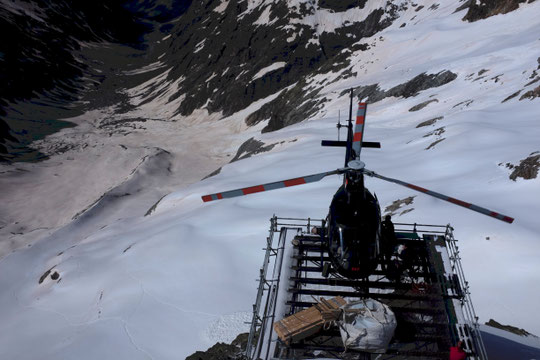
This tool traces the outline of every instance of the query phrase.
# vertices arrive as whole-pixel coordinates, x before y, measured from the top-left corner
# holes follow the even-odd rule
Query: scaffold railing
[[[251,327],[246,350],[246,356],[250,359],[266,358],[273,358],[273,350],[269,347],[274,346],[272,323],[276,320],[276,308],[280,306],[279,302],[284,299],[279,297],[280,281],[284,270],[283,266],[287,242],[284,235],[288,230],[300,234],[310,234],[314,227],[325,227],[325,219],[278,218],[275,214],[270,220],[270,228],[266,243],[264,260],[259,272],[257,294],[253,308]],[[445,262],[445,276],[456,280],[460,284],[456,287],[462,290],[463,296],[448,296],[449,300],[460,309],[459,321],[454,324],[455,328],[451,330],[454,343],[459,339],[468,341],[467,348],[472,352],[471,359],[487,359],[487,354],[479,330],[478,319],[473,306],[468,282],[466,281],[453,228],[449,225],[435,225],[416,223],[394,223],[396,233],[407,234],[412,239],[422,240],[435,239],[447,249],[448,258]]]

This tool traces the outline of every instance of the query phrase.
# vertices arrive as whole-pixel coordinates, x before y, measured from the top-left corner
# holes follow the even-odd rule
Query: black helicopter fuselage
[[[379,247],[379,242],[381,235],[381,222],[379,202],[362,184],[355,189],[355,186],[345,184],[335,193],[330,206],[326,235],[328,239],[328,251],[334,270],[345,277],[355,279],[368,277],[376,268],[378,263]]]

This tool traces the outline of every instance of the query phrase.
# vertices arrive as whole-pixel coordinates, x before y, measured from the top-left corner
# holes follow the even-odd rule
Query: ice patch
[[[270,20],[271,11],[272,6],[268,5],[261,14],[259,18],[252,24],[257,25],[263,25],[267,26],[271,25],[279,19],[276,17],[272,20]]]
[[[202,40],[198,43],[196,44],[194,52],[195,53],[199,52],[204,46],[204,44],[206,40],[207,39],[204,39]]]
[[[145,66],[138,69],[128,71],[124,71],[123,74],[128,75],[136,75],[160,69],[166,66],[167,65],[162,62],[158,61]]]
[[[280,68],[284,67],[287,63],[285,62],[277,62],[273,64],[266,67],[262,69],[254,75],[253,80],[255,80],[263,76],[267,73]]]
[[[204,335],[211,343],[222,342],[229,344],[241,333],[249,332],[250,328],[250,323],[252,319],[252,314],[247,312],[239,312],[220,316],[217,320],[210,324],[204,331]]]
[[[212,10],[216,12],[223,14],[228,6],[230,0],[223,0],[217,7]]]

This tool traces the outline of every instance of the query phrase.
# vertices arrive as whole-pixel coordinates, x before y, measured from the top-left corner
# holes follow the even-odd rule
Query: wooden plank
[[[346,300],[339,296],[334,298],[326,300],[321,298],[321,302],[313,305],[312,307],[303,310],[276,322],[273,325],[274,330],[281,340],[288,344],[301,340],[320,331],[326,322],[337,320],[341,312],[340,307],[346,304]]]

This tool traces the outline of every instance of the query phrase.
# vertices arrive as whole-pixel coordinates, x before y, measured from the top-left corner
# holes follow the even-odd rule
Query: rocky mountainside
[[[269,3],[255,0],[203,1],[130,1],[94,2],[90,5],[75,5],[68,2],[48,3],[18,0],[13,2],[3,1],[0,10],[2,32],[15,34],[1,45],[2,58],[0,72],[3,78],[0,94],[1,127],[0,152],[6,161],[35,160],[37,155],[21,149],[35,140],[71,124],[59,120],[109,105],[121,107],[114,112],[118,115],[167,95],[161,105],[171,104],[175,109],[163,119],[186,116],[202,108],[226,118],[257,101],[272,96],[272,100],[247,116],[246,123],[250,126],[269,119],[262,131],[273,131],[304,120],[317,113],[327,99],[319,93],[330,81],[324,79],[314,82],[313,77],[319,74],[339,73],[338,81],[359,75],[353,71],[350,54],[357,51],[368,53],[377,41],[365,41],[396,22],[402,27],[408,25],[400,16],[409,10],[419,13],[435,10],[441,5],[435,2],[427,8],[412,1],[398,0],[303,1],[282,0]],[[462,20],[471,22],[515,10],[526,0],[480,2],[462,1],[455,11],[468,10]],[[126,71],[146,67],[146,76],[126,76]],[[127,99],[122,89],[137,88],[135,99]],[[144,83],[159,73],[163,75],[156,81]]]
[[[6,1],[0,1],[0,31],[6,35],[0,46],[0,128],[0,159],[17,161],[25,158],[20,152],[21,146],[28,145],[31,141],[59,130],[70,123],[55,121],[62,117],[74,116],[77,112],[74,105],[89,84],[91,63],[81,56],[81,50],[89,44],[97,44],[107,42],[125,43],[137,47],[140,43],[139,38],[147,31],[149,24],[142,22],[119,1],[97,1],[90,4],[76,3],[65,1],[44,2],[30,1]]]

